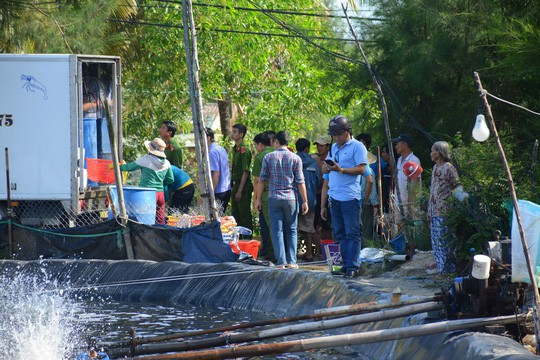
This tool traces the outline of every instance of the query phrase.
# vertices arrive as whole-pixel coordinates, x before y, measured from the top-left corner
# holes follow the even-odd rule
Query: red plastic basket
[[[320,241],[322,245],[329,244],[334,244],[334,240],[332,239],[320,239]]]
[[[115,182],[115,177],[113,169],[109,169],[110,164],[112,164],[112,160],[104,159],[90,158],[86,158],[87,164],[87,169],[88,179],[99,183],[106,184],[111,184]]]
[[[250,254],[254,257],[255,261],[256,259],[257,261],[259,248],[261,243],[259,241],[255,240],[239,240],[238,242],[238,246],[241,250]],[[233,244],[230,244],[231,248],[234,252],[238,254],[238,250],[235,248]]]

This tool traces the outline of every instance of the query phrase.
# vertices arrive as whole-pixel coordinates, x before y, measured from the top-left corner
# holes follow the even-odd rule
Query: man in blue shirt
[[[228,157],[227,152],[223,147],[216,144],[215,141],[215,136],[213,130],[209,128],[206,128],[207,137],[207,141],[209,149],[209,159],[215,198],[221,207],[220,214],[225,214],[228,205],[230,200],[231,192],[231,182]]]
[[[326,159],[328,173],[324,175],[325,180],[323,186],[321,198],[321,217],[324,221],[327,217],[326,202],[329,201],[332,220],[332,227],[335,241],[339,243],[343,266],[336,274],[344,274],[348,279],[358,276],[360,267],[359,258],[361,243],[361,229],[360,222],[362,199],[359,177],[366,171],[367,161],[367,151],[364,145],[352,137],[352,128],[347,118],[340,114],[330,120],[328,134],[332,136],[334,142]]]

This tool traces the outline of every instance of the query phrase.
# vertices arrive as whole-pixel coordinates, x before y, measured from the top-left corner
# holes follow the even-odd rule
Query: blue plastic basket
[[[405,254],[406,248],[406,238],[404,234],[405,233],[401,233],[389,241],[394,250],[397,254]]]

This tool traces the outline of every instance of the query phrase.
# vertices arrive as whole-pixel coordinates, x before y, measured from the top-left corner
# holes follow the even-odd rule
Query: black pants
[[[227,209],[228,205],[230,201],[231,193],[231,189],[221,193],[215,193],[215,198],[219,203],[218,205],[222,207],[222,211],[223,215],[224,215]]]
[[[171,207],[177,209],[183,213],[187,213],[192,202],[194,196],[195,190],[194,184],[192,183],[181,189],[175,191],[172,196],[171,203]]]

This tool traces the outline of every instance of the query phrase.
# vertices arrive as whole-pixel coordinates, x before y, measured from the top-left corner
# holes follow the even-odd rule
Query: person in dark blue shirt
[[[167,199],[165,200],[170,200],[170,206],[172,209],[176,209],[182,213],[187,213],[194,197],[195,189],[193,181],[188,174],[176,166],[172,165],[171,166],[174,178],[174,182],[167,186],[167,190],[165,192]]]

